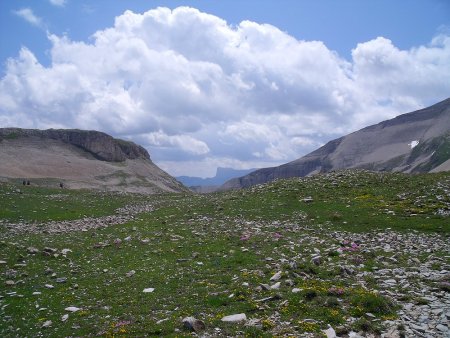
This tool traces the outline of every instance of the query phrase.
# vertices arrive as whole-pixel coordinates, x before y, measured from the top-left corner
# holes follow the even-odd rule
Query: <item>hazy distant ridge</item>
[[[227,180],[249,174],[257,169],[245,169],[241,170],[229,168],[218,167],[216,173],[215,177],[205,178],[198,177],[182,176],[176,177],[177,180],[181,182],[185,185],[189,187],[196,186],[218,186],[224,184]]]

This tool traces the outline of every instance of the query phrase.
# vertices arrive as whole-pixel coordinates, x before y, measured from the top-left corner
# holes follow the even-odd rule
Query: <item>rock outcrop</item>
[[[295,161],[276,167],[260,169],[245,176],[227,181],[221,188],[222,190],[244,188],[282,178],[300,177],[342,169],[358,168],[376,171],[390,171],[411,173],[445,171],[450,170],[450,98],[430,107],[410,113],[404,114],[392,119],[365,128],[340,138],[331,141],[320,148]]]

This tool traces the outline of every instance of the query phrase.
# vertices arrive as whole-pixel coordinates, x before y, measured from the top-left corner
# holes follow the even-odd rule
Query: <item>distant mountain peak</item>
[[[179,176],[175,178],[185,185],[189,187],[215,187],[224,184],[227,180],[247,174],[257,169],[237,169],[221,167],[217,167],[216,174],[214,177],[207,178],[184,176]],[[207,191],[213,190],[212,188]]]

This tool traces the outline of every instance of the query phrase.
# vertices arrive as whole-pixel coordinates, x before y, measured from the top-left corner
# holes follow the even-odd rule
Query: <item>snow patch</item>
[[[412,149],[418,145],[419,143],[419,141],[417,140],[413,140],[415,141],[412,141],[408,144],[411,148]]]

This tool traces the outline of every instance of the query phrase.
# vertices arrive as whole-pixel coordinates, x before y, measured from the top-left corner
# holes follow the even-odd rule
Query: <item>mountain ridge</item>
[[[421,172],[450,170],[450,98],[431,106],[410,113],[402,114],[392,119],[375,124],[330,141],[323,146],[300,158],[277,167],[264,168],[253,172],[247,175],[227,181],[220,189],[222,190],[243,188],[271,181],[275,179],[303,176],[307,176],[334,170],[356,168],[378,171]]]
[[[121,162],[127,159],[136,159],[141,157],[150,160],[150,156],[144,148],[132,142],[114,138],[106,133],[92,130],[68,129],[49,129],[45,130],[33,129],[9,128],[0,128],[0,141],[5,138],[12,139],[22,137],[33,137],[48,138],[62,141],[66,143],[74,145],[83,149],[89,152],[98,159],[109,162]]]
[[[58,186],[62,182],[64,187],[76,189],[94,189],[133,192],[148,194],[164,192],[183,192],[188,191],[183,185],[158,167],[152,162],[149,153],[144,148],[130,141],[120,140],[102,132],[71,129],[51,129],[45,130],[13,128],[0,128],[0,177],[4,181],[27,179],[32,181],[34,185],[51,186]]]

